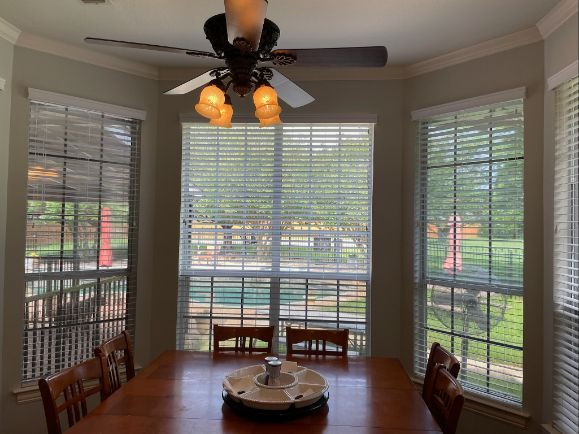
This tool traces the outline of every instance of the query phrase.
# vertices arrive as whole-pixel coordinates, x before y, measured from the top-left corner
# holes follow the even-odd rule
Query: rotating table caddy
[[[316,371],[300,366],[296,362],[282,361],[270,356],[265,358],[265,363],[246,367],[236,370],[225,376],[223,383],[223,398],[226,403],[235,409],[250,416],[282,418],[306,414],[325,406],[329,398],[327,392],[329,387],[325,378]]]

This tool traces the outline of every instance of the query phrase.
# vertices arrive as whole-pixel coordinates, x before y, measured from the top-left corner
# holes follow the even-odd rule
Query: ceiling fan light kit
[[[260,83],[254,93],[253,98],[254,104],[256,108],[255,113],[256,118],[260,120],[272,118],[279,115],[283,109],[279,106],[277,94],[274,88],[266,82]]]
[[[217,119],[221,117],[221,112],[220,110],[223,106],[225,102],[225,92],[219,87],[217,82],[211,82],[211,84],[205,87],[201,92],[198,104],[195,105],[195,110],[201,115],[209,119]]]
[[[260,119],[260,125],[259,123],[260,128],[272,126],[284,123],[281,120],[280,115],[265,119]]]
[[[209,124],[213,126],[225,128],[232,128],[233,107],[232,105],[230,96],[226,94],[225,97],[225,101],[223,105],[220,109],[220,117],[217,119],[211,119]]]
[[[201,116],[210,119],[210,125],[230,127],[234,109],[226,92],[230,89],[242,98],[254,91],[255,116],[260,120],[261,127],[279,124],[281,109],[278,102],[278,96],[293,108],[302,107],[315,99],[273,67],[289,67],[293,65],[305,67],[384,67],[388,56],[385,46],[309,49],[291,49],[275,50],[280,33],[279,27],[266,17],[268,0],[224,0],[225,12],[209,18],[204,25],[204,31],[215,53],[189,49],[143,43],[88,37],[84,39],[87,43],[166,52],[223,60],[226,66],[214,68],[166,92],[169,95],[183,95],[205,85],[195,109]]]

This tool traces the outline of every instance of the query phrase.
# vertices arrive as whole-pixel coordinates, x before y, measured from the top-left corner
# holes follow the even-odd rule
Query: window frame
[[[35,110],[54,110],[54,123],[63,128],[62,151],[57,146],[52,153],[43,147],[31,146],[33,138],[31,129],[27,151],[28,169],[33,170],[38,159],[49,159],[62,174],[56,181],[66,189],[67,165],[77,163],[98,166],[98,200],[94,203],[94,193],[85,192],[88,199],[83,202],[70,193],[44,197],[44,182],[41,178],[39,193],[30,178],[27,187],[27,222],[30,218],[30,202],[39,202],[42,210],[49,203],[60,203],[60,212],[45,214],[60,220],[60,247],[58,256],[49,257],[54,264],[35,265],[28,262],[36,258],[28,257],[24,276],[24,291],[30,291],[29,285],[37,285],[38,295],[23,296],[22,354],[20,359],[21,385],[24,389],[39,379],[92,356],[92,350],[122,324],[134,338],[136,322],[137,272],[139,225],[139,186],[142,121],[146,118],[146,112],[138,110],[31,88],[29,92],[30,108],[30,126],[35,120]],[[77,210],[80,203],[98,205],[99,215],[97,228],[96,269],[81,267],[78,257],[68,265],[65,255],[65,235],[76,237],[80,234],[76,220],[73,228],[67,228],[65,221],[72,206],[77,220]],[[118,200],[117,193],[126,196],[126,256],[126,266],[112,263],[105,269],[100,268],[101,228],[107,201]],[[95,152],[101,156],[95,159],[88,154],[84,157],[68,155],[67,150],[73,140],[67,137],[68,115],[72,110],[77,117],[82,113],[89,119],[101,119],[100,139]],[[104,134],[106,122],[118,122],[127,131],[130,147],[124,151],[126,160],[104,157]],[[107,166],[118,167],[129,176],[124,191],[114,191],[115,198],[106,196],[104,188]],[[123,315],[100,312],[100,303],[86,305],[84,299],[88,293],[91,300],[114,301],[114,309],[122,308]],[[71,297],[78,291],[78,305],[69,312],[66,307],[66,293]],[[43,292],[54,283],[59,294],[51,301],[52,292]],[[47,306],[53,306],[44,313],[37,323],[33,318]],[[96,145],[87,140],[78,144],[92,148]],[[27,223],[26,234],[27,249],[29,240],[29,228]],[[81,320],[81,313],[95,320]],[[116,294],[124,286],[124,296]],[[117,239],[119,231],[111,235]],[[114,176],[107,182],[115,183]],[[56,113],[64,116],[60,121]],[[46,329],[45,321],[52,325]],[[111,258],[115,247],[111,247]],[[109,328],[108,323],[117,324]]]
[[[579,129],[578,109],[579,98],[577,94],[579,87],[576,64],[573,73],[569,70],[565,75],[565,79],[554,86],[556,115],[555,124],[555,157],[553,177],[554,196],[553,209],[554,218],[553,257],[553,303],[552,307],[553,329],[553,368],[552,423],[554,427],[562,432],[574,432],[579,426],[579,421],[572,421],[570,418],[579,416],[579,391],[575,390],[575,397],[569,387],[569,379],[562,381],[559,377],[564,377],[565,369],[561,365],[574,357],[568,353],[579,347],[577,342],[565,342],[564,334],[579,336],[579,321],[571,326],[569,317],[569,309],[579,312],[579,291],[570,289],[576,286],[579,279],[579,250],[576,244],[579,231]],[[568,119],[569,113],[575,114],[573,122]],[[579,356],[575,353],[575,365],[579,364]],[[572,307],[573,302],[565,299],[573,298],[576,307]],[[574,412],[569,412],[568,406],[573,406]],[[570,101],[573,93],[575,101]],[[577,383],[577,373],[575,373],[575,383]],[[568,402],[574,398],[575,402]]]
[[[287,272],[287,278],[281,277],[285,272],[279,268],[282,258],[279,247],[281,243],[283,232],[282,228],[283,210],[279,204],[272,207],[272,251],[277,252],[277,256],[272,255],[271,266],[267,271],[221,270],[200,270],[194,272],[189,276],[179,271],[179,300],[177,332],[177,347],[181,349],[187,348],[186,339],[186,320],[191,319],[191,315],[185,314],[181,301],[186,295],[184,279],[197,275],[211,280],[211,294],[213,294],[214,279],[231,277],[238,279],[244,284],[245,280],[256,278],[269,279],[270,300],[269,305],[269,315],[266,323],[264,318],[255,318],[261,325],[275,325],[279,332],[274,336],[274,349],[279,349],[279,345],[283,346],[285,331],[283,324],[307,325],[309,323],[319,327],[325,322],[331,324],[350,324],[350,321],[341,320],[338,315],[335,320],[324,321],[316,318],[311,319],[297,320],[283,315],[280,311],[284,285],[290,285],[292,280],[303,280],[306,294],[310,285],[315,286],[319,281],[330,282],[335,282],[338,300],[340,285],[347,285],[353,282],[365,282],[365,289],[364,340],[365,353],[370,353],[370,333],[369,326],[370,304],[370,287],[371,263],[367,265],[366,276],[358,278],[359,273],[343,274],[330,273],[325,278],[324,273],[301,273],[291,270]],[[355,126],[363,125],[368,128],[370,161],[368,171],[369,194],[368,199],[368,261],[371,262],[372,204],[372,199],[374,123],[364,119],[349,121],[344,119],[334,122],[325,119],[321,122],[314,117],[314,121],[310,120],[302,122],[295,120],[284,125],[305,124],[313,126],[322,126],[326,124],[339,125],[355,124]],[[283,150],[283,126],[273,127],[276,132],[274,136],[275,171],[281,173],[281,154]],[[281,183],[278,177],[273,186],[274,190],[273,197],[280,201]],[[184,128],[188,124],[198,124],[197,120],[181,117]],[[255,124],[247,122],[240,122],[233,125],[256,128]],[[181,232],[184,223],[183,219],[185,211],[182,202],[181,215]],[[214,324],[213,319],[221,319],[218,315],[215,317],[209,314],[210,324]],[[254,319],[250,318],[248,322],[254,325]],[[192,319],[202,319],[208,317],[195,317]],[[184,182],[184,169],[182,175],[182,184]],[[241,325],[243,325],[243,316],[240,317]],[[183,136],[183,146],[187,145]],[[211,351],[211,338],[208,345]],[[211,328],[208,332],[212,334]],[[184,253],[180,251],[180,256]]]
[[[476,396],[520,409],[523,403],[522,390],[520,400],[509,398],[506,393],[490,392],[493,386],[490,382],[493,378],[489,366],[490,362],[489,347],[497,345],[520,352],[522,360],[524,359],[524,345],[513,346],[505,342],[496,342],[490,337],[488,311],[491,306],[490,295],[497,292],[497,286],[485,286],[485,282],[477,283],[457,280],[455,275],[446,279],[437,277],[433,279],[427,276],[428,246],[428,220],[421,216],[426,216],[428,159],[427,140],[424,131],[432,119],[455,119],[454,132],[460,126],[469,125],[464,121],[460,122],[457,117],[464,113],[477,112],[517,100],[521,100],[522,119],[521,123],[524,130],[524,104],[525,88],[520,88],[418,110],[412,112],[412,118],[418,126],[416,146],[416,160],[414,209],[415,213],[414,246],[414,298],[413,321],[414,325],[413,364],[414,374],[418,377],[423,377],[429,350],[427,335],[429,330],[460,339],[468,335],[468,341],[479,341],[487,346],[487,367],[486,386],[474,387],[465,384],[467,392]],[[430,285],[443,286],[451,290],[453,300],[456,288],[463,290],[474,290],[487,292],[487,336],[483,339],[479,339],[469,334],[454,330],[439,330],[426,327],[427,303]],[[506,296],[519,295],[523,304],[524,282],[521,275],[521,285],[518,289],[509,284],[498,291]],[[489,186],[493,176],[491,169],[498,160],[493,159],[492,138],[488,145],[489,155],[488,161],[479,160],[468,164],[489,164]],[[456,170],[461,165],[456,163],[457,147],[456,137],[454,141],[455,153],[454,163],[448,166],[454,168],[453,186],[456,192],[457,185]],[[524,193],[524,179],[520,179],[520,188]],[[524,152],[520,159],[524,167]],[[524,373],[522,365],[520,374],[522,380]],[[523,218],[524,225],[524,202],[522,202]],[[424,343],[423,348],[418,348],[420,342]],[[492,252],[487,257],[492,262]],[[520,325],[524,332],[523,319]],[[489,237],[490,244],[494,237]],[[447,348],[453,352],[455,348]],[[489,134],[492,137],[492,127]],[[488,248],[492,251],[491,243]],[[456,196],[454,200],[456,210]],[[492,208],[492,199],[489,203]]]

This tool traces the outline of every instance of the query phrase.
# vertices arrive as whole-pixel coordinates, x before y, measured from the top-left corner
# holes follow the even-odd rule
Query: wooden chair
[[[38,383],[43,403],[47,426],[49,434],[62,434],[62,429],[59,414],[67,411],[68,425],[70,427],[87,415],[87,397],[100,392],[101,401],[108,397],[108,383],[102,372],[100,359],[93,358],[45,378],[39,380]],[[97,380],[94,385],[87,387],[84,381]],[[62,394],[63,402],[59,403]]]
[[[271,353],[274,330],[274,326],[260,327],[248,327],[222,326],[215,324],[213,330],[213,338],[214,342],[213,349],[214,354],[230,351],[246,353]],[[220,345],[220,342],[235,339],[234,346],[229,345]],[[256,347],[255,345],[257,340],[265,342],[268,345],[265,347]]]
[[[109,385],[109,394],[119,389],[121,386],[120,366],[124,365],[126,377],[127,382],[135,376],[134,362],[129,333],[125,330],[120,334],[110,339],[94,349],[94,354],[101,362],[103,375],[106,375]]]
[[[432,392],[432,398],[429,407],[431,412],[442,430],[444,434],[455,434],[458,422],[464,402],[464,393],[462,388],[455,377],[446,369],[445,365],[437,364],[435,368]]]
[[[428,405],[432,395],[432,389],[436,364],[440,364],[444,365],[450,374],[457,378],[460,370],[460,363],[456,357],[441,346],[438,342],[434,342],[431,347],[424,380],[422,395],[424,400]]]
[[[295,354],[307,355],[326,356],[330,355],[335,356],[347,356],[349,329],[299,329],[288,326],[286,329],[287,355],[291,356]],[[327,341],[341,348],[339,349],[326,349]],[[305,341],[304,348],[294,348],[294,345]]]

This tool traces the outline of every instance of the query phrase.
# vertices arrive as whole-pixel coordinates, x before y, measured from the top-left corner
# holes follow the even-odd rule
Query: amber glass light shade
[[[225,94],[220,88],[213,84],[210,84],[204,88],[200,95],[199,103],[195,105],[195,109],[200,115],[209,119],[219,119],[221,116],[220,108],[224,105],[225,99]]]
[[[232,128],[232,124],[231,122],[233,114],[233,107],[229,95],[225,95],[225,101],[223,105],[220,109],[221,116],[217,119],[211,119],[209,123],[214,126],[226,128]]]
[[[282,124],[282,122],[279,115],[273,117],[265,119],[261,119],[260,122],[260,128],[272,126],[280,124]]]
[[[255,115],[259,120],[268,119],[279,115],[282,110],[278,103],[278,99],[277,94],[274,88],[266,84],[263,84],[256,89],[253,96],[253,100],[256,108]]]

